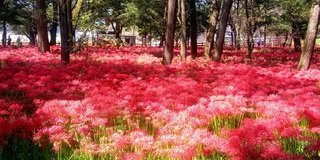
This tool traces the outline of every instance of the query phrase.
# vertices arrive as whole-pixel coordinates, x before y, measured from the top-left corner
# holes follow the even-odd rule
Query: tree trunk
[[[291,34],[289,32],[289,45],[288,43],[289,50],[288,50],[290,54],[292,51],[292,39],[293,39]]]
[[[286,47],[286,46],[288,39],[288,33],[285,34],[285,39],[282,45],[282,47]]]
[[[178,48],[179,46],[179,40],[180,34],[179,32],[175,38],[175,48]]]
[[[190,0],[190,18],[191,22],[190,27],[190,31],[191,47],[191,55],[194,60],[197,56],[197,27],[196,10],[196,1],[194,0]]]
[[[120,42],[122,41],[121,39],[121,35],[122,29],[121,31],[121,26],[120,22],[117,22],[116,27],[116,38],[118,38]]]
[[[7,35],[6,26],[6,21],[4,21],[2,22],[3,28],[2,41],[2,46],[5,47],[6,47],[6,41],[7,37],[6,39]]]
[[[297,52],[301,52],[301,41],[299,37],[293,37],[294,45],[294,50]]]
[[[235,44],[236,50],[240,50],[241,48],[240,49],[241,45],[241,39],[240,41],[241,37],[240,31],[241,25],[241,23],[238,24],[240,25],[236,25],[235,28],[235,33],[236,31],[235,36]],[[240,15],[240,0],[237,0],[237,6],[236,10],[237,8],[236,13],[237,11],[236,15],[236,18],[239,19]]]
[[[234,38],[234,32],[231,32],[231,36],[230,45],[233,49],[234,46],[234,41],[235,43]]]
[[[95,39],[95,34],[94,30],[91,30],[91,42],[92,46],[95,46],[97,42],[96,37]]]
[[[57,2],[55,1],[52,2],[53,6],[53,14],[52,25],[50,31],[50,44],[51,46],[56,45],[57,28],[58,26],[58,9]]]
[[[237,46],[237,33],[235,19],[237,19],[238,15],[236,14],[238,14],[237,10],[238,6],[237,6],[239,2],[239,0],[234,2],[237,2],[236,6],[235,4],[233,10],[233,14],[230,13],[229,16],[228,23],[232,32],[231,33],[231,47],[234,48],[232,47]]]
[[[252,32],[248,34],[247,37],[247,50],[246,57],[249,59],[251,59],[251,55],[254,48],[254,44],[253,33]]]
[[[29,44],[31,46],[35,46],[36,44],[36,33],[32,31],[31,32],[30,30],[29,35],[28,37],[30,41]]]
[[[166,29],[165,25],[166,26],[167,11],[167,5],[164,10],[165,10],[163,15],[162,26],[162,30],[159,46],[159,48],[163,48],[165,39],[166,34],[165,36]]]
[[[301,54],[300,61],[298,67],[298,69],[303,70],[308,70],[310,66],[310,62],[312,57],[313,52],[316,38],[317,34],[319,19],[320,9],[319,5],[319,1],[317,1],[313,3],[311,10],[309,21],[308,28],[305,41],[304,44],[303,50]]]
[[[42,53],[46,52],[50,52],[50,49],[48,37],[47,23],[46,12],[46,5],[45,0],[38,0],[36,1],[37,15],[37,24],[38,42],[38,51]]]
[[[162,34],[160,39],[159,48],[162,48],[164,45],[165,38],[165,34]],[[165,32],[164,31],[164,33],[165,33]]]
[[[147,42],[146,44],[147,38],[146,39],[147,35],[146,33],[143,33],[142,38],[142,46],[145,47],[147,46]]]
[[[80,12],[83,2],[83,0],[77,0],[77,1],[73,10],[72,11],[72,18],[73,22],[76,22],[72,25],[75,26],[75,24],[78,20],[79,14],[80,16]],[[75,28],[72,29],[75,30]]]
[[[68,39],[69,47],[70,48],[74,47],[73,46],[73,39],[75,35],[74,34],[73,30],[72,17],[72,0],[67,0],[67,15],[68,31],[69,36],[68,34],[69,41]]]
[[[69,40],[69,34],[68,17],[68,13],[67,0],[60,0],[59,8],[60,20],[60,26],[61,44],[61,63],[64,64],[68,64],[70,61],[70,51]]]
[[[230,12],[232,6],[233,0],[224,0],[223,2],[222,13],[219,24],[219,27],[216,39],[215,50],[214,48],[215,52],[213,58],[213,60],[218,62],[221,60],[221,56],[222,54],[225,37],[225,34],[227,26],[228,19]]]
[[[236,40],[235,44],[236,50],[240,50],[241,48],[241,37],[240,30],[240,26],[236,26],[236,31],[235,42]]]
[[[264,28],[264,33],[263,46],[266,47],[266,43],[267,31],[267,25],[265,25]]]
[[[253,30],[254,32],[253,19],[253,2],[250,0],[249,4],[248,1],[249,0],[245,0],[245,4],[246,20],[246,24],[247,40],[247,50],[246,57],[250,59],[251,59],[251,55],[254,47]]]
[[[186,0],[180,0],[181,4],[180,2],[181,12],[181,35],[180,39],[181,43],[180,50],[181,61],[187,60],[186,59],[186,16],[185,12]]]
[[[168,6],[167,21],[166,30],[165,45],[165,49],[162,62],[165,65],[171,64],[172,62],[173,55],[174,39],[175,27],[176,21],[177,1],[175,0],[168,0]]]
[[[121,41],[121,34],[122,30],[121,23],[117,21],[116,24],[115,28],[113,24],[114,23],[111,23],[114,31],[115,31],[115,38],[119,40],[120,43]]]
[[[217,23],[218,19],[219,12],[220,8],[220,1],[216,0],[214,4],[213,5],[213,12],[210,18],[210,26],[207,32],[206,39],[206,41],[204,51],[204,58],[207,59],[213,59],[213,55],[211,51],[212,51],[212,47],[214,43],[214,37]]]
[[[294,50],[297,52],[301,52],[301,38],[298,32],[299,30],[298,26],[294,23],[296,22],[292,22],[292,34],[294,45]]]

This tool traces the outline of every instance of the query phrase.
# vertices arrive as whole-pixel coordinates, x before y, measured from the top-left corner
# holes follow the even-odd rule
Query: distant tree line
[[[0,0],[0,18],[2,33],[2,45],[6,46],[7,30],[8,24],[17,33],[26,35],[30,41],[30,45],[37,45],[39,52],[45,52],[50,51],[50,45],[57,45],[56,39],[58,28],[60,28],[61,42],[61,62],[67,65],[70,61],[70,52],[74,46],[75,38],[75,31],[82,31],[86,35],[89,31],[93,34],[102,31],[106,31],[109,26],[113,28],[115,37],[120,41],[122,29],[131,27],[136,28],[143,40],[143,46],[146,46],[146,37],[160,38],[160,47],[164,46],[163,64],[167,65],[172,63],[174,44],[179,41],[181,61],[186,59],[186,48],[190,43],[192,59],[198,57],[197,48],[197,36],[201,33],[206,33],[206,40],[203,57],[208,60],[220,61],[223,53],[224,40],[227,26],[230,26],[232,32],[231,37],[231,46],[239,50],[241,45],[246,47],[246,57],[250,59],[255,44],[254,40],[255,36],[263,37],[259,45],[266,46],[266,36],[281,36],[285,38],[281,45],[284,46],[293,44],[295,51],[302,52],[299,69],[308,69],[312,55],[317,31],[318,21],[315,20],[319,15],[317,7],[319,6],[319,0],[133,0],[21,0]],[[301,39],[305,42],[304,48],[301,47]],[[98,39],[93,36],[93,44]],[[48,38],[48,30],[50,35],[50,41]]]

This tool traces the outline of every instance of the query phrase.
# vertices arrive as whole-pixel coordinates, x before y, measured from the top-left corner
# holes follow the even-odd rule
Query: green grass
[[[319,137],[320,136],[316,133],[314,133],[310,132],[309,127],[310,123],[306,118],[302,118],[298,123],[293,126],[294,127],[298,127],[302,129],[303,130],[301,136],[305,137],[304,138],[298,137],[279,137],[280,140],[283,146],[283,151],[287,153],[289,153],[293,155],[297,155],[301,156],[305,159],[314,159],[316,156],[318,160],[320,157],[320,152],[312,149],[311,147],[310,149],[310,145],[312,145],[312,142],[318,141]]]
[[[39,147],[39,145],[35,144],[32,140],[28,139],[23,139],[14,137],[10,137],[9,139],[8,137],[8,145],[2,146],[0,149],[0,160],[50,160],[54,159],[57,155],[50,149],[53,147],[49,146]]]
[[[242,126],[242,122],[244,119],[245,118],[252,118],[254,119],[258,117],[259,115],[256,113],[243,113],[245,114],[237,115],[219,116],[215,116],[209,126],[209,130],[213,132],[214,134],[219,135],[222,128],[230,129],[234,129],[238,128]]]

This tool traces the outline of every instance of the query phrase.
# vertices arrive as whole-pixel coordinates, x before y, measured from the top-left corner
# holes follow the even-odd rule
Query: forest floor
[[[22,139],[32,139],[34,144],[42,146],[51,146],[56,157],[71,159],[91,158],[120,159],[170,159],[174,158],[185,159],[290,159],[306,159],[319,158],[320,144],[320,50],[316,49],[310,70],[304,71],[297,70],[300,54],[285,48],[255,48],[250,61],[246,59],[244,51],[224,50],[220,63],[205,60],[200,56],[194,60],[188,56],[186,61],[180,63],[179,50],[175,50],[175,55],[172,65],[165,66],[161,65],[162,49],[154,47],[122,47],[118,49],[111,47],[102,48],[90,47],[78,53],[72,53],[70,64],[60,65],[60,48],[51,47],[51,53],[38,53],[36,48],[26,47],[20,49],[0,48],[0,147],[0,157],[8,156],[21,157],[22,151],[15,149],[14,145],[18,146]],[[35,160],[37,155],[27,155]],[[199,53],[204,52],[200,46]]]

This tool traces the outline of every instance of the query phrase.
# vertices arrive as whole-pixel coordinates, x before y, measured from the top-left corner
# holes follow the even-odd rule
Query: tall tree
[[[312,56],[314,48],[316,38],[318,29],[319,19],[320,9],[319,2],[320,4],[319,0],[315,0],[317,1],[313,3],[311,8],[309,22],[306,37],[304,42],[304,46],[301,54],[300,61],[298,67],[298,69],[302,70],[306,70],[309,69]]]
[[[166,31],[165,44],[165,48],[163,57],[162,64],[167,65],[172,63],[173,54],[174,40],[175,29],[176,21],[177,4],[177,0],[168,0],[168,7],[167,18]]]
[[[233,11],[233,16],[230,16],[230,26],[233,33],[234,37],[235,44],[234,44],[237,50],[240,50],[240,35],[241,37],[240,31],[241,25],[240,20],[241,22],[240,17],[240,6],[241,8],[240,4],[241,6],[240,0],[237,0],[234,6],[235,6],[233,10],[234,12]]]
[[[181,17],[180,22],[181,20],[181,26],[180,30],[181,34],[180,37],[181,35],[180,39],[181,43],[180,48],[180,53],[181,59],[183,62],[186,58],[186,53],[187,55],[186,48],[186,10],[185,8],[186,4],[186,0],[179,0],[180,4],[180,13]]]
[[[165,37],[166,28],[165,25],[166,27],[166,23],[167,11],[167,7],[164,8],[164,9],[162,21],[162,26],[163,24],[162,31],[163,31],[161,35],[160,34],[160,39],[159,48],[163,48],[165,40],[166,35]]]
[[[73,46],[73,39],[75,35],[74,31],[73,30],[72,15],[72,0],[67,0],[66,4],[67,10],[67,16],[68,30],[69,36],[68,34],[69,38],[68,40],[69,46],[69,48],[72,48]]]
[[[216,29],[216,27],[218,20],[219,13],[220,7],[221,5],[220,0],[215,0],[215,1],[212,8],[212,13],[210,17],[210,25],[207,31],[206,36],[206,41],[204,51],[204,58],[207,59],[213,59],[212,48],[214,41],[214,37]]]
[[[274,23],[274,26],[280,26],[281,31],[280,29],[281,32],[285,34],[289,33],[292,36],[294,44],[294,50],[298,52],[302,51],[301,50],[301,39],[303,39],[306,34],[307,27],[308,23],[308,16],[310,11],[309,9],[311,5],[311,3],[310,5],[311,0],[274,0],[278,4],[276,5],[281,7],[277,7],[277,13],[281,19],[278,23]],[[277,28],[276,30],[272,28],[268,30],[272,31],[277,31]],[[283,29],[288,30],[284,32],[282,31]],[[290,26],[288,27],[283,27],[285,26]],[[278,19],[277,17],[274,19]]]
[[[299,30],[300,28],[296,22],[295,24],[294,20],[291,24],[292,26],[292,35],[294,43],[294,49],[296,52],[300,52],[301,50],[301,37],[299,32],[300,32]]]
[[[69,0],[59,0],[59,8],[60,26],[61,44],[61,63],[64,64],[68,64],[70,61],[70,57],[69,34],[69,29],[68,16],[68,12],[67,1]]]
[[[236,49],[238,50],[241,49],[237,47],[239,46],[240,47],[238,44],[239,40],[238,37],[238,33],[236,24],[234,20],[234,17],[230,14],[229,18],[229,22],[228,22],[232,32],[231,37],[231,44],[232,48],[234,46],[236,46]]]
[[[37,23],[38,43],[38,51],[43,53],[49,51],[50,53],[50,48],[49,44],[48,35],[46,12],[46,4],[45,0],[36,0],[36,4],[37,16],[36,15]]]
[[[277,12],[277,7],[280,5],[276,3],[276,0],[269,0],[263,1],[255,0],[255,4],[254,8],[258,8],[255,10],[257,10],[254,15],[258,18],[255,19],[255,24],[256,28],[259,32],[259,44],[263,45],[265,48],[267,36],[267,32],[270,32],[266,29],[269,28],[270,26],[274,26],[276,22],[275,21],[274,19],[279,19],[279,13],[275,13]]]
[[[125,8],[126,3],[127,4],[126,0],[108,0],[101,4],[105,4],[104,8],[107,9],[107,13],[109,13],[108,17],[109,16],[112,27],[115,33],[115,37],[120,41],[121,41],[121,34],[124,24],[122,19],[121,18],[117,18],[124,12]]]
[[[228,19],[230,12],[232,6],[233,0],[224,0],[223,3],[222,11],[221,16],[219,23],[219,26],[216,40],[215,49],[214,48],[215,52],[213,58],[214,61],[220,61],[223,49],[224,42]]]
[[[6,36],[7,38],[7,32],[6,28],[7,30],[6,24],[7,26],[7,22],[6,21],[2,21],[2,26],[3,24],[2,29],[3,27],[2,41],[2,46],[5,47],[6,47],[6,42],[7,40]]]
[[[246,19],[246,25],[247,43],[247,50],[246,57],[250,59],[251,59],[251,54],[253,50],[254,46],[254,42],[253,35],[256,29],[254,23],[254,4],[254,0],[245,0],[244,3]]]
[[[57,28],[58,26],[58,15],[59,17],[58,13],[59,14],[58,10],[58,6],[56,1],[52,1],[53,12],[52,15],[51,27],[50,32],[50,45],[56,45]]]
[[[76,4],[74,4],[74,6],[72,10],[72,16],[73,30],[73,34],[75,34],[75,31],[77,27],[78,23],[77,23],[79,20],[80,12],[83,5],[84,0],[77,0]]]
[[[190,0],[190,30],[191,49],[191,55],[194,60],[197,56],[197,22],[196,5],[196,1],[194,0]]]
[[[269,18],[271,14],[266,14],[265,10],[271,8],[270,4],[273,0],[264,1],[260,0],[237,0],[235,4],[235,9],[233,15],[235,17],[231,20],[236,22],[236,26],[234,27],[237,33],[237,37],[239,40],[240,36],[240,32],[244,31],[246,34],[246,39],[247,51],[246,55],[249,59],[251,58],[251,54],[254,47],[254,39],[253,35],[254,35],[257,29],[263,30],[261,28],[265,26],[266,24],[270,23]],[[279,9],[275,7],[272,9],[276,10]],[[239,48],[239,44],[237,47]]]

